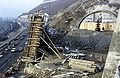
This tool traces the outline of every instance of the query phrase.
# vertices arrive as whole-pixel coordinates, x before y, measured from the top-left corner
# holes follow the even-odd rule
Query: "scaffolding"
[[[39,37],[42,36],[43,29],[44,23],[44,21],[43,14],[38,12],[39,13],[36,13],[30,16],[31,25],[29,30],[29,34],[28,41],[27,50],[26,57],[29,57],[30,60],[36,60],[37,59],[36,55],[37,57],[37,50],[39,46],[40,42],[41,41]]]
[[[44,29],[44,23],[45,25],[44,20],[44,15],[43,14],[38,12],[39,13],[32,14],[29,18],[31,22],[31,24],[28,34],[28,43],[25,55],[24,59],[25,57],[24,61],[29,62],[38,62],[36,61],[42,57],[38,57],[37,59],[37,52],[40,52],[44,55],[45,55],[49,54],[45,51],[43,53],[43,50],[41,51],[40,46],[40,42],[42,41],[49,47],[50,47],[50,48],[56,55],[59,59],[61,59],[61,55],[52,41],[49,37]],[[42,35],[45,34],[46,38],[48,39],[52,46],[52,48],[47,41],[44,39]]]

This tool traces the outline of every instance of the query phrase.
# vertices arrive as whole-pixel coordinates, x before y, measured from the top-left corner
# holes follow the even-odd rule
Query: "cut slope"
[[[33,13],[39,10],[44,10],[44,12],[45,12],[51,15],[51,16],[57,14],[59,10],[65,9],[66,8],[77,1],[79,0],[57,0],[55,1],[41,4],[29,11],[31,13]]]

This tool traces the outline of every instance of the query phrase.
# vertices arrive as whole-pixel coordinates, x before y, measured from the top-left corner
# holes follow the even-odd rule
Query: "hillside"
[[[33,13],[39,10],[44,10],[44,12],[45,12],[51,15],[51,16],[57,14],[59,10],[62,10],[66,8],[77,1],[79,0],[55,0],[57,1],[47,2],[41,4],[29,11],[31,13]],[[47,1],[48,0],[46,0],[46,1]]]
[[[57,29],[62,31],[66,31],[70,29],[70,28],[73,29],[78,27],[76,26],[78,26],[81,19],[86,13],[86,10],[90,7],[96,4],[97,0],[78,0],[78,1],[71,5],[67,8],[57,14],[52,17],[52,21],[50,22],[50,26],[51,26]]]

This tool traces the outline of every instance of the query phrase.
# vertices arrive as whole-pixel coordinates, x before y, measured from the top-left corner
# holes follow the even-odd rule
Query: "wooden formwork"
[[[32,60],[36,60],[36,58],[37,52],[36,54],[37,50],[38,46],[39,48],[40,40],[40,36],[42,35],[44,22],[43,20],[44,18],[43,19],[43,14],[39,13],[37,13],[35,14],[30,17],[31,25],[29,31],[28,43],[27,48],[27,52],[26,50],[27,54],[26,52],[26,57],[28,57]]]

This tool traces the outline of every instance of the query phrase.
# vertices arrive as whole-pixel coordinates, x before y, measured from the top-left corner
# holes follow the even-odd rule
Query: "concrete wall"
[[[118,18],[116,22],[116,29],[113,35],[113,37],[110,45],[109,52],[107,57],[106,62],[103,73],[102,78],[116,78],[120,78],[120,77],[120,74],[119,75],[120,72],[118,72],[117,72],[118,66],[118,64],[120,60],[120,11],[119,9]],[[119,77],[115,77],[116,75],[116,74],[118,74],[118,75]]]
[[[120,4],[120,0],[109,0],[109,3],[115,3]]]

